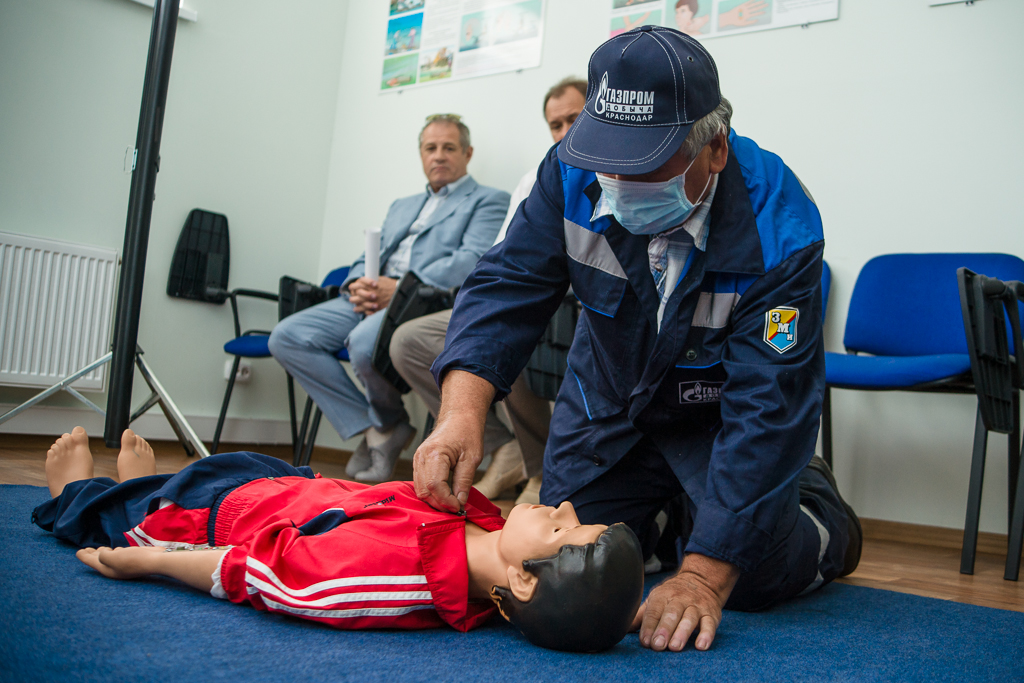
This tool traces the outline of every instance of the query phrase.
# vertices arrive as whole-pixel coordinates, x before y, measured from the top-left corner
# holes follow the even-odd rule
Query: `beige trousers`
[[[393,335],[389,349],[391,360],[396,368],[436,418],[440,404],[440,392],[430,371],[431,365],[444,348],[445,337],[452,310],[447,310],[412,320],[400,326]],[[517,439],[522,449],[527,476],[532,477],[542,473],[543,455],[548,435],[551,416],[550,403],[530,392],[523,375],[519,375],[512,387],[511,391],[501,404],[505,408]],[[490,453],[513,438],[492,409],[488,414],[484,436],[484,453]]]

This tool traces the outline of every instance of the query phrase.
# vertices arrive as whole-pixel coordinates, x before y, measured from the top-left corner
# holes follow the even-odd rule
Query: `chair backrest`
[[[965,267],[975,272],[1003,280],[1021,280],[1024,276],[1024,261],[1014,255],[994,253],[934,253],[930,254],[893,254],[876,257],[867,262],[858,276],[851,298],[843,344],[847,349],[879,355],[902,356],[968,353],[962,318],[956,269]]]
[[[964,328],[966,332],[973,379],[984,424],[989,431],[1010,434],[1018,421],[1013,400],[1017,390],[1019,365],[1013,362],[1008,341],[1008,326],[1012,331],[1015,347],[1020,336],[1020,318],[1017,301],[1012,291],[1006,292],[1003,281],[997,280],[989,281],[965,268],[960,268],[958,274]],[[1008,316],[1012,316],[1012,325],[1006,325]]]
[[[822,322],[824,323],[826,316],[829,297],[831,284],[831,270],[826,260],[822,262],[823,267],[821,279],[822,293]]]
[[[335,286],[339,286],[343,284],[349,272],[350,268],[349,266],[343,266],[335,269],[328,273],[322,282],[321,287]]]

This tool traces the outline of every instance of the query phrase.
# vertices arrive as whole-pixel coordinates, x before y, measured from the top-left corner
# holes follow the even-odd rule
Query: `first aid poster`
[[[646,23],[677,29],[697,39],[713,38],[839,19],[839,0],[611,0],[610,38]]]
[[[380,91],[387,91],[536,67],[540,65],[546,0],[389,0],[389,11],[384,49]]]

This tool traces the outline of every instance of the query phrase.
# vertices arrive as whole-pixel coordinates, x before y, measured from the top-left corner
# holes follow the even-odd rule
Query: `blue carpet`
[[[830,585],[812,595],[760,614],[727,612],[711,652],[654,653],[641,648],[634,633],[612,650],[598,655],[571,655],[534,648],[498,618],[468,635],[448,630],[413,632],[344,632],[215,600],[167,579],[123,583],[105,579],[77,562],[71,548],[30,524],[30,510],[49,495],[43,487],[0,485],[0,531],[5,540],[0,551],[0,679],[23,681],[171,681],[175,680],[384,681],[687,681],[713,678],[730,681],[1024,681],[1024,614],[843,585]]]

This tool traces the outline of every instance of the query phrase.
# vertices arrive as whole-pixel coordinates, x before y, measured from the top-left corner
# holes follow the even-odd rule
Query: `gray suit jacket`
[[[410,256],[410,270],[427,284],[444,288],[460,286],[483,254],[492,247],[509,205],[510,196],[507,192],[479,185],[470,177],[455,190],[433,214],[412,245]],[[427,192],[396,200],[390,207],[382,227],[380,264],[382,270],[418,216],[427,199]],[[345,285],[365,274],[364,253],[352,265]]]

